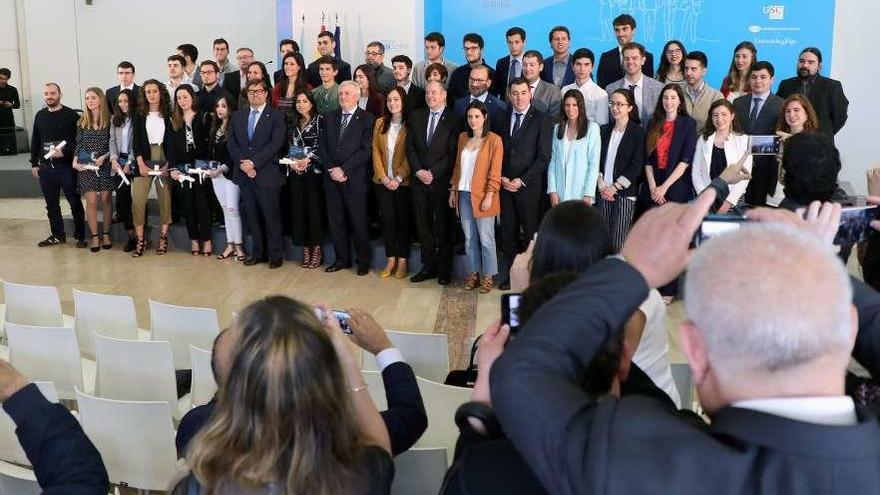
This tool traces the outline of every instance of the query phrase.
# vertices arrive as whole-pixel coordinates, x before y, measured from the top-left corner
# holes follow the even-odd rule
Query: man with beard
[[[844,125],[847,119],[848,100],[844,94],[840,81],[824,77],[819,74],[822,67],[822,55],[819,49],[815,47],[807,47],[800,53],[797,65],[797,76],[785,80],[780,83],[777,94],[784,99],[792,94],[799,93],[805,96],[813,106],[819,121],[819,130],[832,138]]]
[[[391,68],[384,64],[384,59],[385,47],[380,41],[374,41],[367,44],[364,59],[365,63],[372,67],[377,81],[377,90],[384,95],[388,90],[396,85],[396,82]]]

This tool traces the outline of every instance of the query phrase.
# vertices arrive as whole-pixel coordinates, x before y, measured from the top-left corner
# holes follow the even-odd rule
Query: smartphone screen
[[[336,317],[339,324],[344,334],[351,334],[352,332],[351,328],[349,324],[350,314],[344,311],[340,310],[333,310],[334,316]],[[315,307],[314,310],[316,318],[322,323],[324,319],[323,313],[320,308]]]
[[[780,153],[780,137],[775,135],[753,135],[749,137],[749,145],[751,154],[756,155],[776,155]]]
[[[834,241],[835,245],[844,245],[853,244],[865,240],[867,233],[871,228],[869,225],[871,221],[877,218],[878,206],[862,206],[860,207],[851,207],[843,208],[841,214],[840,225]]]
[[[502,324],[507,324],[510,328],[511,334],[515,334],[519,329],[519,318],[517,312],[521,298],[521,294],[504,294],[501,299],[502,311]]]
[[[747,221],[746,217],[725,215],[709,215],[703,221],[694,238],[694,245],[698,246],[710,238],[739,229],[743,222]]]

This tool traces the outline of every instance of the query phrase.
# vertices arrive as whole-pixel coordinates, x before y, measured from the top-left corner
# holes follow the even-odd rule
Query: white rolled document
[[[66,144],[66,140],[65,142],[64,140],[59,143],[55,145],[50,147],[50,151],[44,155],[44,159],[50,159],[53,152],[57,150],[59,151],[63,149]]]

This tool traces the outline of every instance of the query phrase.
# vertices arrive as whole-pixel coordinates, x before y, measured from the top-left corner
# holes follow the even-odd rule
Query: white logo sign
[[[782,5],[772,5],[770,6],[763,6],[763,13],[768,16],[770,20],[784,20],[784,11],[785,7]]]

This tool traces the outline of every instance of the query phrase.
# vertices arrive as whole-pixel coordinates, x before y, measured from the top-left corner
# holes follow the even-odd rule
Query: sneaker
[[[54,235],[50,235],[50,236],[43,240],[38,243],[38,247],[47,247],[62,244],[64,244],[66,241],[65,237],[59,237]]]

